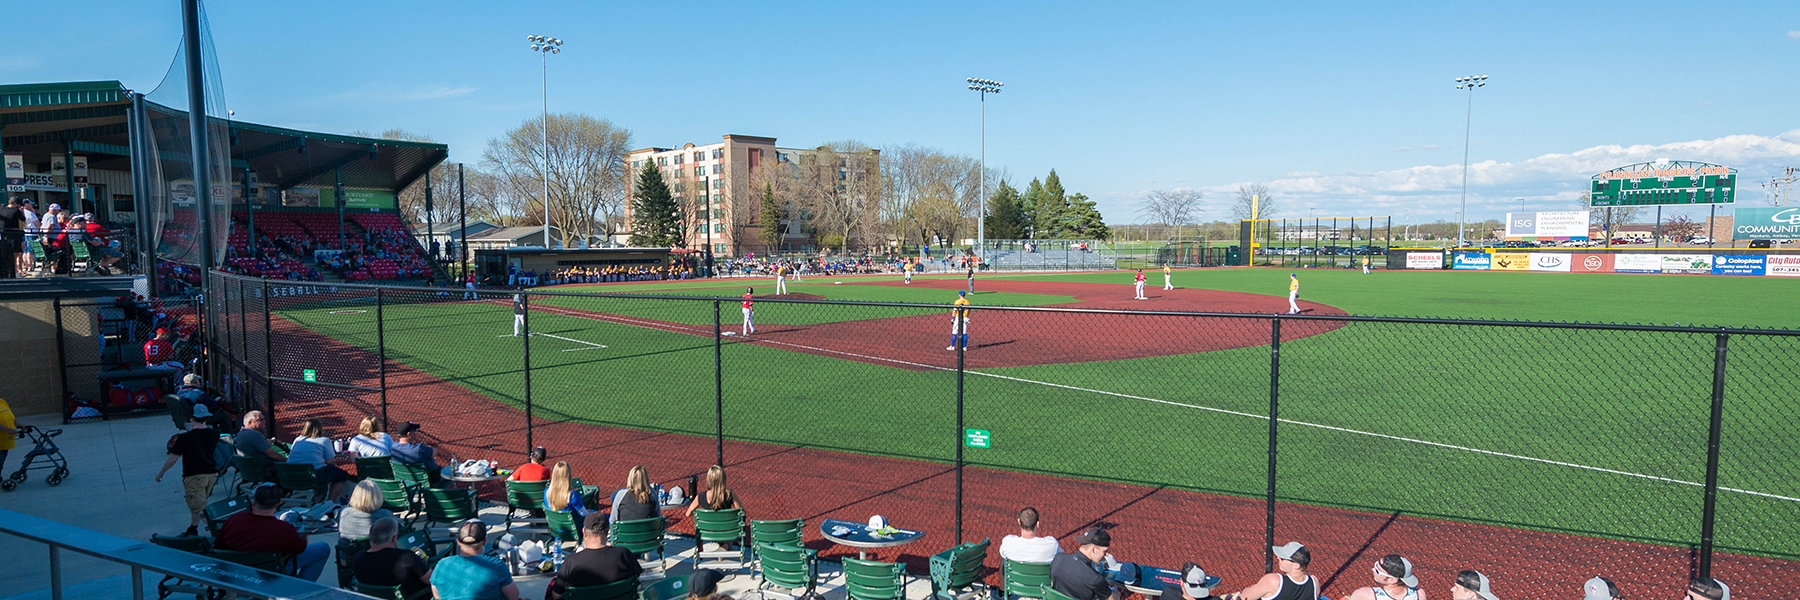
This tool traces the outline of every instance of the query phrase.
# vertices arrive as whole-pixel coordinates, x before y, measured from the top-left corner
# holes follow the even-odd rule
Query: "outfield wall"
[[[1731,252],[1671,249],[1663,252],[1604,252],[1600,251],[1564,252],[1550,250],[1502,249],[1457,252],[1404,250],[1390,251],[1387,263],[1390,269],[1433,270],[1564,272],[1587,273],[1692,274],[1755,276],[1800,277],[1800,252],[1774,252],[1764,249]]]

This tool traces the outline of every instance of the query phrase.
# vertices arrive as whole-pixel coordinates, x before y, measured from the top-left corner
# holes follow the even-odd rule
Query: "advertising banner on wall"
[[[1781,239],[1800,239],[1800,208],[1771,207],[1767,208],[1751,208],[1739,207],[1734,210],[1734,217],[1732,225],[1733,240]]]
[[[74,163],[72,171],[74,187],[80,189],[88,187],[88,160],[86,156],[78,155],[73,157]]]
[[[1506,238],[1510,240],[1587,240],[1589,235],[1589,213],[1585,211],[1560,211],[1556,212],[1508,213],[1506,224]]]
[[[53,154],[51,157],[51,175],[52,183],[59,188],[66,188],[67,184],[67,167],[64,156],[59,154]]]
[[[1677,274],[1712,274],[1712,255],[1662,255],[1661,272]]]
[[[391,191],[381,190],[353,189],[346,188],[344,207],[348,209],[394,209],[397,205],[395,194]],[[336,206],[335,190],[330,188],[321,188],[319,192],[319,206],[327,207]]]
[[[1661,273],[1662,261],[1660,255],[1648,254],[1616,254],[1614,258],[1614,271],[1624,273]]]
[[[1417,270],[1434,270],[1443,268],[1443,252],[1408,252],[1406,256],[1406,268]]]
[[[3,159],[4,163],[5,191],[10,192],[20,192],[25,191],[25,175],[22,154],[5,154]]]
[[[1531,253],[1515,252],[1495,252],[1493,256],[1491,270],[1502,271],[1526,271],[1530,269],[1531,259]]]
[[[1724,275],[1764,275],[1766,271],[1766,256],[1760,255],[1715,255],[1713,262],[1713,273]]]
[[[1771,255],[1766,257],[1765,264],[1765,274],[1772,276],[1800,276],[1800,256],[1784,255]]]
[[[1485,253],[1466,253],[1460,252],[1453,255],[1453,270],[1490,270],[1491,266],[1491,257]]]
[[[1562,253],[1536,253],[1532,255],[1529,270],[1539,271],[1570,272],[1573,255]]]
[[[1614,272],[1613,254],[1576,254],[1571,265],[1571,272],[1594,273],[1609,273]]]

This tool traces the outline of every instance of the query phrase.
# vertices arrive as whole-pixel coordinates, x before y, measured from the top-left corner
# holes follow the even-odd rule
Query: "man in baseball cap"
[[[1088,528],[1076,537],[1077,548],[1076,552],[1057,555],[1051,562],[1050,579],[1052,588],[1077,600],[1118,600],[1120,592],[1112,587],[1101,571],[1107,560],[1107,554],[1111,541],[1109,531],[1097,526]]]
[[[1419,582],[1413,571],[1409,560],[1399,554],[1390,554],[1384,556],[1376,562],[1372,569],[1372,576],[1376,586],[1360,588],[1352,592],[1348,598],[1352,600],[1376,600],[1383,598],[1401,599],[1419,596],[1417,590]]]
[[[1187,562],[1181,570],[1182,577],[1180,585],[1169,585],[1164,587],[1161,597],[1164,600],[1205,600],[1211,597],[1211,588],[1215,587],[1220,581],[1220,577],[1208,575],[1196,562]]]
[[[1458,573],[1455,581],[1450,589],[1452,600],[1499,600],[1491,591],[1491,584],[1486,575],[1474,570],[1465,570]]]
[[[1278,572],[1265,574],[1254,584],[1234,594],[1228,594],[1222,597],[1226,600],[1261,600],[1275,598],[1317,598],[1319,585],[1310,575],[1307,570],[1310,560],[1310,551],[1299,542],[1293,541],[1282,546],[1270,547],[1276,560],[1275,565]]]
[[[1619,596],[1619,590],[1611,580],[1602,576],[1596,576],[1586,581],[1583,587],[1584,593],[1584,600],[1616,600]]]
[[[507,600],[518,600],[519,593],[505,564],[497,557],[484,554],[487,526],[479,520],[471,520],[462,524],[457,531],[456,553],[439,561],[432,570],[430,581],[435,598],[503,598]]]
[[[1686,600],[1730,600],[1731,595],[1728,587],[1724,582],[1708,577],[1699,577],[1692,580],[1687,588],[1686,595]]]

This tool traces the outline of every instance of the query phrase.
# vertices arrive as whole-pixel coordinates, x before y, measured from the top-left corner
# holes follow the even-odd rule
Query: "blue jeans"
[[[320,578],[331,553],[331,546],[324,542],[312,542],[307,545],[306,549],[292,560],[292,570],[295,577],[315,582]]]

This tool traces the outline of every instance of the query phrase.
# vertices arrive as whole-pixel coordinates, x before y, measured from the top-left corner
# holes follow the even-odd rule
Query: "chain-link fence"
[[[61,359],[62,412],[65,423],[76,420],[164,409],[162,397],[175,391],[179,378],[202,353],[201,313],[199,304],[190,300],[139,301],[132,298],[104,298],[67,301],[56,299],[51,304],[57,330],[57,350]]]
[[[1333,598],[1370,583],[1365,565],[1387,553],[1407,555],[1432,587],[1468,568],[1487,573],[1502,597],[1568,596],[1592,575],[1608,576],[1632,596],[1677,593],[1688,577],[1707,573],[1731,584],[1738,598],[1783,597],[1800,582],[1800,453],[1789,434],[1800,397],[1800,332],[1386,318],[975,307],[959,344],[946,306],[765,298],[722,297],[490,292],[343,285],[305,286],[219,275],[227,317],[213,347],[243,368],[277,435],[292,436],[306,419],[320,419],[332,437],[350,436],[365,416],[416,423],[442,459],[518,462],[536,445],[605,493],[622,486],[628,469],[643,465],[656,483],[687,488],[713,464],[725,465],[751,519],[806,519],[808,543],[833,559],[856,552],[827,542],[817,526],[825,517],[860,521],[878,513],[897,526],[927,531],[925,542],[874,551],[922,571],[925,558],[954,544],[1017,533],[1017,511],[1029,505],[1044,514],[1040,533],[1065,539],[1089,525],[1109,527],[1118,559],[1168,568],[1196,560],[1235,591],[1266,570],[1270,545],[1297,539],[1313,548],[1312,570]],[[693,531],[679,513],[671,530]]]

